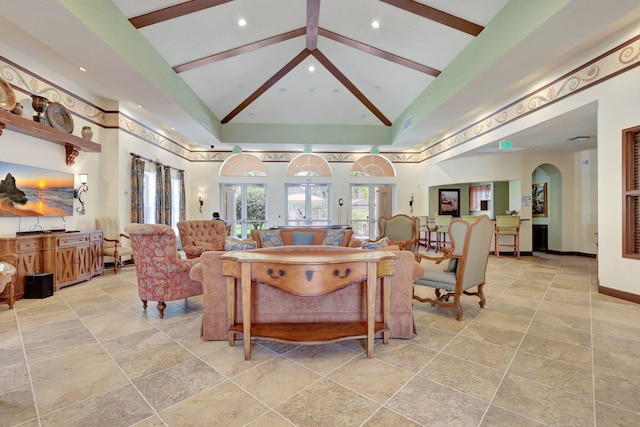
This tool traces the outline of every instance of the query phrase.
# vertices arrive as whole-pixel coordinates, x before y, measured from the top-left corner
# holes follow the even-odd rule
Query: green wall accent
[[[163,58],[156,50],[128,21],[127,17],[110,1],[64,0],[57,0],[120,55],[133,67],[146,77],[169,97],[175,101],[192,117],[199,123],[203,112],[208,117],[211,123],[211,133],[220,140],[221,128],[220,121]]]
[[[466,46],[462,51],[441,73],[409,106],[394,122],[392,126],[392,139],[394,140],[403,133],[403,122],[411,116],[414,124],[421,121],[454,94],[464,89],[467,84],[494,63],[502,56],[572,0],[510,0],[498,13],[479,35]]]

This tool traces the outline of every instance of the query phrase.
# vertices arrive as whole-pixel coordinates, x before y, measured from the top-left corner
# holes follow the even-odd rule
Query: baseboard
[[[598,292],[605,295],[635,303],[640,304],[640,295],[627,292],[598,285]]]
[[[570,251],[566,252],[560,251],[551,250],[547,250],[546,253],[557,255],[574,256],[579,256],[592,258],[596,258],[597,254],[584,253],[580,252]]]

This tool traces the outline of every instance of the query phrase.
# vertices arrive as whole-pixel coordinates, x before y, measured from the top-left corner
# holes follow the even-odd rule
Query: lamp
[[[88,188],[87,184],[88,180],[88,174],[84,173],[79,175],[80,185],[77,189],[74,189],[74,198],[78,199],[82,207],[76,208],[76,211],[81,215],[85,215],[85,209],[84,202],[81,197],[83,193],[87,192],[89,188]]]
[[[203,202],[202,195],[201,193],[198,193],[199,208],[199,212],[202,213]]]

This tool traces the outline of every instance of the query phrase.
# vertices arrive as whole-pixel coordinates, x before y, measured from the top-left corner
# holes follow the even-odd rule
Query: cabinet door
[[[76,279],[86,279],[91,277],[91,266],[90,247],[87,243],[87,245],[81,245],[76,248],[76,267]]]
[[[58,288],[70,282],[75,281],[77,277],[77,272],[78,270],[77,265],[78,260],[77,253],[78,252],[76,247],[68,247],[66,248],[59,248],[56,255],[56,282]]]

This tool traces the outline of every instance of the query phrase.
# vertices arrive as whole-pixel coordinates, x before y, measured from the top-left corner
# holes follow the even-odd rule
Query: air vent
[[[405,131],[412,126],[412,116],[410,116],[404,121],[403,126],[403,131]]]
[[[202,112],[201,113],[201,120],[200,122],[206,129],[211,130],[211,125],[209,117]]]

